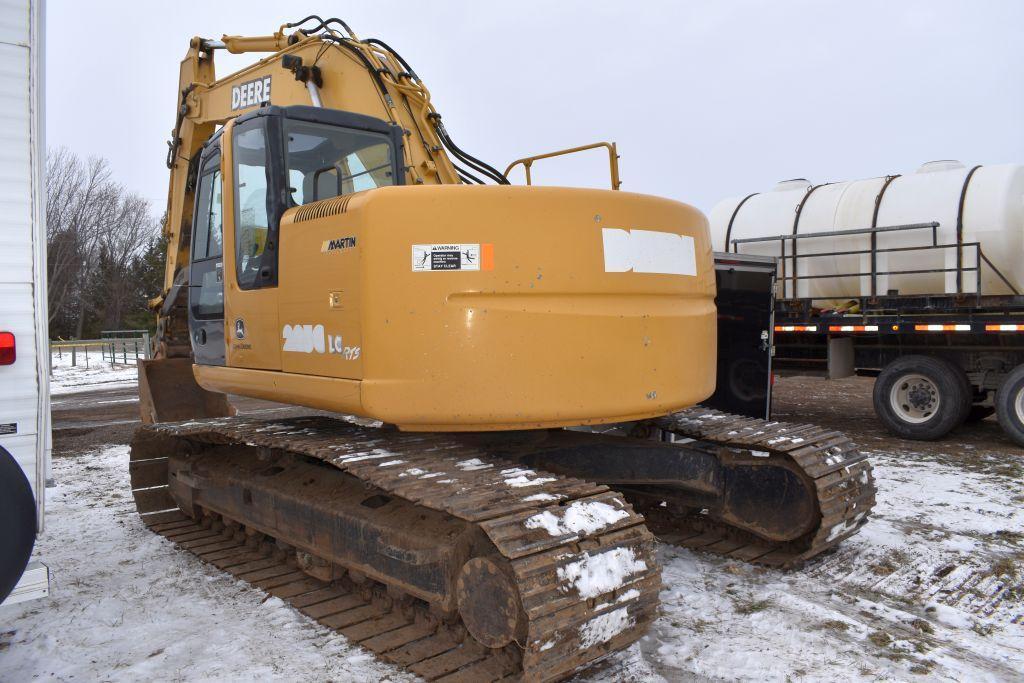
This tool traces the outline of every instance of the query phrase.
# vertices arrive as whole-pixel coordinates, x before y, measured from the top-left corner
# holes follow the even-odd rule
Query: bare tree
[[[134,300],[131,273],[137,261],[158,230],[147,201],[113,180],[107,161],[96,157],[84,161],[64,147],[50,152],[47,162],[48,186],[46,210],[47,216],[49,316],[51,327],[80,338],[88,320],[96,320],[104,326],[119,325],[125,314],[126,302]]]

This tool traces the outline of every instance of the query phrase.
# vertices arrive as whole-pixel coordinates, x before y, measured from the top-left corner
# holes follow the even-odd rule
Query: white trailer
[[[994,413],[1008,436],[1024,447],[1024,164],[968,165],[952,160],[927,162],[914,172],[847,182],[812,184],[803,179],[785,180],[769,191],[724,200],[711,211],[710,220],[714,244],[734,254],[775,256],[780,263],[774,321],[775,343],[774,367],[783,371],[814,372],[838,379],[855,373],[876,377],[872,399],[878,419],[894,434],[909,439],[938,439],[965,422],[979,420]]]
[[[3,0],[0,4],[0,204],[0,384],[4,389],[0,394],[0,601],[13,602],[46,595],[48,587],[46,566],[29,560],[36,534],[42,530],[46,480],[50,453],[50,414],[48,380],[48,328],[46,278],[44,91],[44,0]]]

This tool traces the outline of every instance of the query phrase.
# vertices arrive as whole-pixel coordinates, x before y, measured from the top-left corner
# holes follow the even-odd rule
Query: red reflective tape
[[[830,332],[878,332],[878,325],[832,325],[828,328]]]
[[[816,332],[818,329],[817,325],[777,325],[773,327],[775,332]]]
[[[958,332],[965,331],[971,331],[972,328],[970,324],[916,324],[914,327],[915,331],[926,331],[933,332],[954,331]]]
[[[1024,324],[986,324],[985,330],[991,332],[1024,332]]]

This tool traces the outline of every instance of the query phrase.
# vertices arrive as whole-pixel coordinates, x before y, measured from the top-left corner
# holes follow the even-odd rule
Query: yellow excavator
[[[167,159],[170,172],[165,290],[152,304],[159,315],[154,360],[139,363],[143,425],[133,439],[130,469],[137,508],[147,526],[203,559],[274,595],[385,659],[432,681],[559,680],[636,641],[656,616],[661,579],[653,539],[770,566],[792,567],[833,547],[862,527],[875,501],[871,466],[845,436],[819,428],[734,415],[698,405],[716,390],[716,276],[705,217],[677,201],[618,191],[617,149],[607,142],[566,150],[607,149],[612,179],[610,191],[531,186],[530,167],[548,154],[524,158],[525,187],[456,146],[421,79],[406,60],[380,39],[359,39],[343,21],[312,16],[263,37],[193,38],[181,66],[178,108]],[[233,415],[228,393],[318,409],[305,416],[279,420]],[[241,71],[217,79],[213,58],[218,50],[266,55]]]

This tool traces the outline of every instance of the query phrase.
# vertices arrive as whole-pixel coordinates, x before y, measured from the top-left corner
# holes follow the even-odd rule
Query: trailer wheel
[[[0,602],[4,601],[17,584],[29,560],[34,544],[36,533],[36,506],[30,485],[21,468],[11,454],[0,446]]]
[[[995,404],[999,423],[1007,435],[1019,445],[1024,446],[1024,365],[1020,365],[1011,372],[1005,379],[997,392]]]
[[[889,431],[900,437],[918,440],[932,440],[940,438],[962,423],[970,412],[972,396],[968,379],[962,369],[950,362],[935,357],[908,355],[893,361],[877,377],[873,391],[873,401],[876,414]]]

